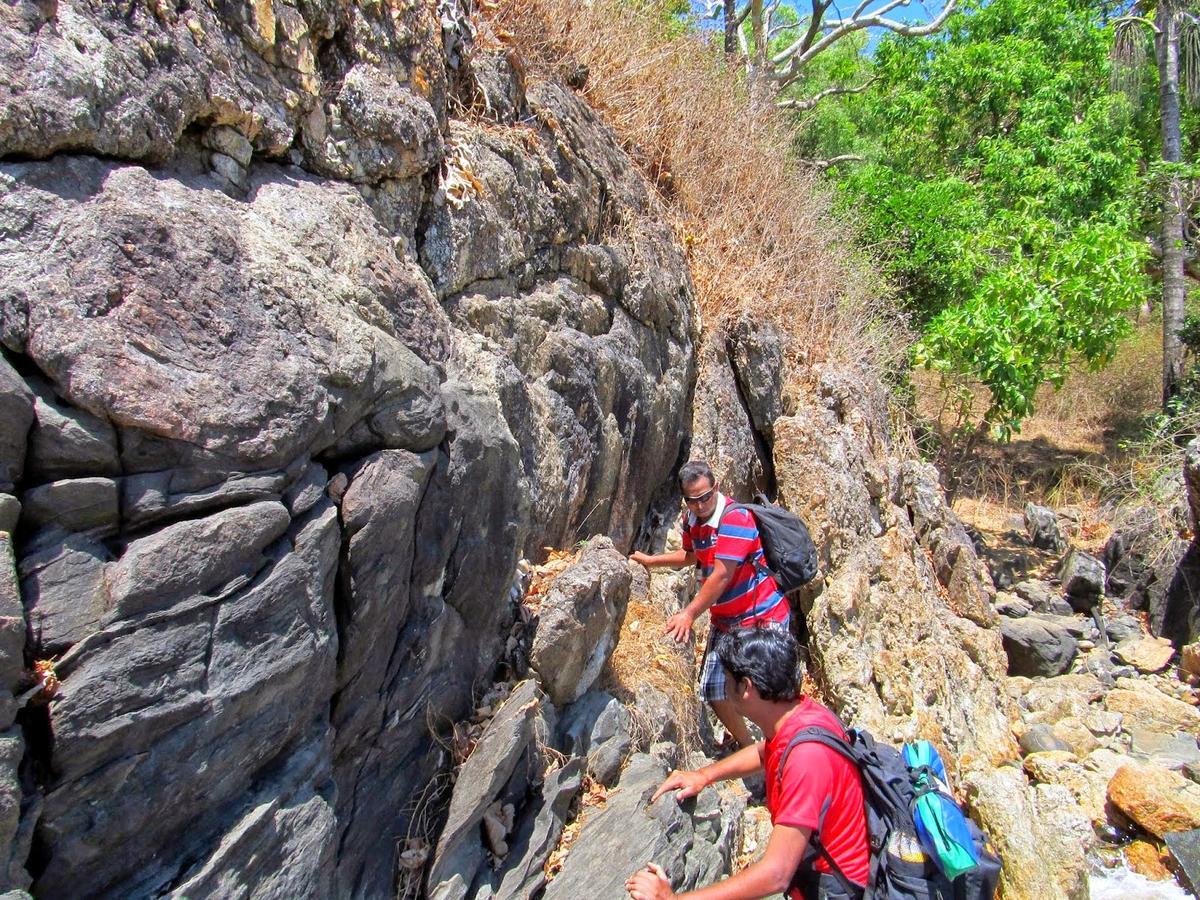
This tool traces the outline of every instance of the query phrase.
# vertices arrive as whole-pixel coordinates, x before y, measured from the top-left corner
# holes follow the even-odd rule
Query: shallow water
[[[1090,900],[1194,900],[1194,896],[1178,885],[1174,880],[1158,882],[1146,878],[1123,867],[1119,867],[1098,872],[1093,872],[1090,877]]]

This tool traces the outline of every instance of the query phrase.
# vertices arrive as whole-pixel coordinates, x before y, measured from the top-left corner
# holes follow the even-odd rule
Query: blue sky
[[[890,12],[889,17],[902,22],[924,22],[936,16],[944,8],[944,0],[910,0],[908,7],[900,7]],[[836,0],[826,16],[833,19],[840,14],[847,15],[853,12],[858,0]],[[793,7],[802,17],[811,11],[811,3],[793,0],[784,0],[785,5]],[[871,30],[871,38],[868,45],[868,52],[872,49],[883,32],[877,28]],[[692,0],[692,10],[698,15],[702,15],[708,4]],[[722,28],[720,20],[701,20],[701,27]],[[867,7],[867,13],[878,9],[886,4],[887,0],[876,0]],[[739,9],[743,4],[743,0],[739,0]]]

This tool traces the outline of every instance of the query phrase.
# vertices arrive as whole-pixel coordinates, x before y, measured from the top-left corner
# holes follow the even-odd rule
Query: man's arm
[[[668,618],[664,631],[678,642],[682,643],[688,640],[695,619],[719,600],[723,592],[733,580],[738,564],[730,560],[718,558],[715,562],[713,571],[704,582],[693,600],[681,611]]]
[[[754,774],[762,770],[762,742],[758,742],[698,770],[690,771],[673,771],[659,787],[651,799],[652,803],[668,791],[676,790],[676,800],[683,800],[696,795],[705,787],[718,781],[734,779]]]
[[[811,834],[811,828],[778,825],[773,828],[767,848],[762,858],[730,878],[713,885],[680,895],[675,895],[662,870],[656,866],[649,866],[627,879],[626,888],[635,900],[667,900],[676,896],[690,900],[750,900],[780,893],[786,890],[802,860]]]
[[[653,555],[636,551],[629,556],[630,560],[644,565],[648,567],[661,566],[682,567],[686,565],[694,565],[696,560],[693,552],[680,549],[669,553]]]

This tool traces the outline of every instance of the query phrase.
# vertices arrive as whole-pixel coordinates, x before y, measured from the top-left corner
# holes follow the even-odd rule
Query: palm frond
[[[1111,84],[1114,91],[1122,92],[1135,101],[1139,97],[1147,54],[1148,37],[1141,19],[1129,18],[1118,22],[1115,27],[1114,40],[1110,58],[1113,64],[1111,68]]]
[[[1182,10],[1178,14],[1180,19],[1179,28],[1179,40],[1180,76],[1181,88],[1187,102],[1193,106],[1200,104],[1200,20],[1195,13]]]

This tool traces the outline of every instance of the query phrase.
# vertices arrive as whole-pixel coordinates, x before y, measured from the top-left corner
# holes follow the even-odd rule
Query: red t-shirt
[[[817,725],[845,738],[840,721],[830,710],[810,698],[804,698],[764,748],[767,804],[773,824],[817,829],[827,797],[829,804],[819,831],[821,841],[846,876],[856,884],[865,885],[869,876],[870,861],[864,797],[860,773],[854,764],[833,749],[811,742],[798,743],[787,756],[782,781],[778,776],[779,763],[790,740],[802,728]],[[829,866],[818,856],[813,865],[818,872],[831,872]],[[789,894],[795,900],[802,900],[799,891]]]
[[[737,564],[732,580],[710,611],[714,627],[724,632],[735,626],[747,627],[760,623],[785,623],[789,618],[790,608],[766,567],[763,549],[757,526],[752,514],[744,509],[737,509],[724,513],[730,499],[722,494],[711,518],[704,522],[698,522],[690,512],[684,513],[682,543],[683,550],[694,554],[704,580],[712,574],[717,558]]]

